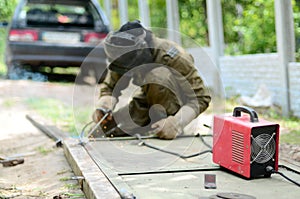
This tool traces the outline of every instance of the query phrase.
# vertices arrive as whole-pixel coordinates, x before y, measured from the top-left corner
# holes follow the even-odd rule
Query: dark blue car
[[[106,65],[105,60],[105,54],[103,48],[99,44],[105,38],[109,31],[109,24],[97,0],[21,0],[15,9],[15,13],[9,26],[9,31],[7,40],[6,61],[8,77],[12,77],[12,74],[16,72],[16,69],[22,68],[34,71],[51,72],[57,67],[80,67],[85,59],[85,66],[93,70],[98,79]],[[93,56],[86,57],[94,48]]]

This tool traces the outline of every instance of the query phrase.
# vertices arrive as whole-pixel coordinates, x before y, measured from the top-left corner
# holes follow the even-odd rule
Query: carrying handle
[[[249,114],[250,116],[250,122],[256,122],[260,121],[258,119],[257,113],[252,108],[244,106],[238,106],[240,107],[235,107],[233,111],[233,116],[235,117],[239,117],[241,116],[241,112],[244,112]]]

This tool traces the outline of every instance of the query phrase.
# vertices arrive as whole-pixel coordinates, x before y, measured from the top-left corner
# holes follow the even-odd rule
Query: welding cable
[[[183,159],[186,159],[202,155],[206,153],[212,153],[212,150],[205,150],[194,154],[188,155],[183,155],[172,151],[166,150],[150,144],[146,142],[142,139],[140,134],[135,134],[135,137],[140,141],[139,144],[140,145],[146,146],[155,150],[156,150],[166,153],[177,156]]]
[[[86,124],[84,126],[81,131],[80,138],[83,138],[84,134],[86,128],[94,122],[95,121],[91,121]]]
[[[295,173],[299,175],[300,175],[300,172],[285,165],[278,165],[278,167],[283,168],[287,170]]]
[[[203,124],[203,126],[208,128],[211,129],[213,128],[209,125],[205,124]]]
[[[203,138],[203,136],[199,133],[198,133],[194,136],[199,136],[200,139],[203,143],[205,145],[209,148],[212,149],[212,146],[206,142]],[[206,135],[209,136],[213,136],[211,135]]]
[[[282,177],[298,186],[300,186],[300,183],[297,182],[288,177],[281,172],[277,171],[271,166],[267,166],[266,169],[267,172],[273,174],[278,174],[282,176]]]

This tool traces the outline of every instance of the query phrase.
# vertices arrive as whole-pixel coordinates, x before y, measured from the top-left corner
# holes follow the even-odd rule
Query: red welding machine
[[[214,116],[213,131],[213,162],[219,165],[243,176],[247,178],[253,178],[261,176],[270,177],[271,173],[266,171],[266,167],[269,166],[273,167],[277,172],[278,168],[278,156],[279,134],[279,125],[265,120],[259,119],[256,112],[251,108],[243,106],[238,107],[234,107],[233,116]],[[241,112],[245,113],[247,114],[241,114]]]

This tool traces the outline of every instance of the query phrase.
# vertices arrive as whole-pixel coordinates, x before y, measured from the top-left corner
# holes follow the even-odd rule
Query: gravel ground
[[[282,143],[284,144],[280,144],[280,149],[279,153],[280,159],[290,163],[296,166],[298,166],[298,170],[300,167],[300,146],[298,145],[294,145],[288,144]]]

